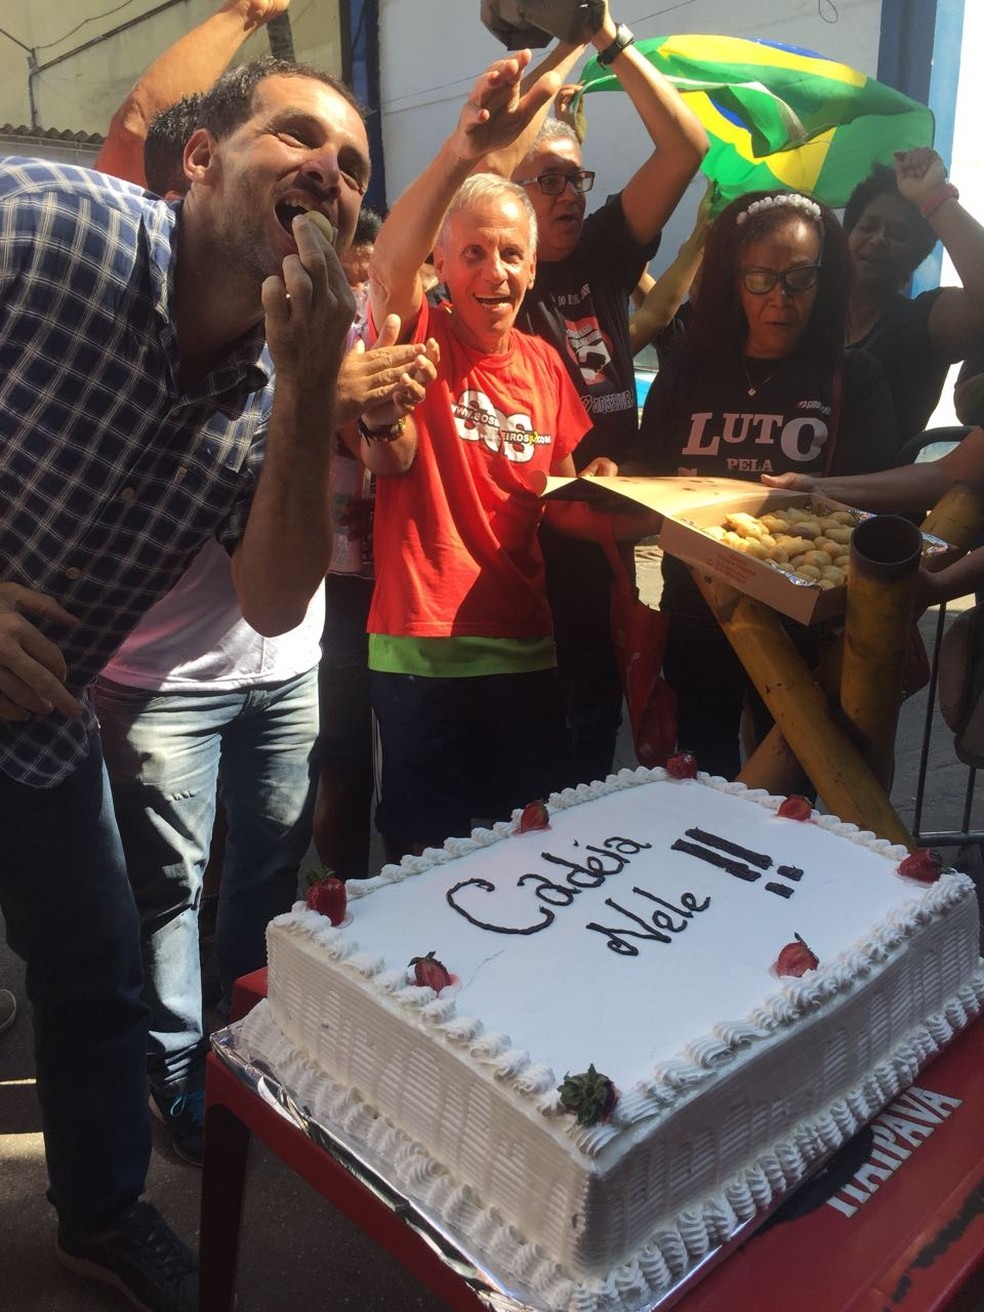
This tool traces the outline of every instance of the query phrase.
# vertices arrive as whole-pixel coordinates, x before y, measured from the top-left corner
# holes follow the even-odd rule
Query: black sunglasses
[[[586,193],[592,189],[596,172],[581,170],[572,173],[549,172],[533,177],[515,180],[521,185],[536,183],[543,194],[549,196],[561,195],[569,183],[577,193]]]
[[[771,291],[780,282],[787,293],[794,294],[812,289],[817,285],[822,267],[820,263],[798,266],[782,271],[764,267],[749,267],[741,269],[741,279],[746,290],[752,294],[763,295]]]

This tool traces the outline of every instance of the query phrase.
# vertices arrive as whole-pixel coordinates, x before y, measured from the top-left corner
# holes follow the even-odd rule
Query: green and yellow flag
[[[834,207],[842,207],[856,184],[865,178],[875,162],[891,163],[893,152],[933,144],[934,120],[930,109],[848,66],[809,51],[772,42],[713,35],[681,35],[639,40],[636,48],[681,92],[706,129],[712,145],[701,168],[716,184],[714,210],[750,190],[781,188],[811,193]],[[583,68],[583,93],[621,89],[617,78],[593,59]]]

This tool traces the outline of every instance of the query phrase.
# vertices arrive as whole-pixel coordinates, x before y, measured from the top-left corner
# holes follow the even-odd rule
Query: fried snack
[[[742,512],[728,513],[725,517],[725,524],[743,537],[758,539],[764,536],[767,530],[759,521],[749,514]]]
[[[853,528],[857,522],[857,517],[853,512],[847,511],[834,511],[822,517],[822,521],[829,521],[832,526],[838,526]]]
[[[773,559],[769,548],[759,540],[753,537],[742,539],[739,549],[745,554],[757,559],[765,561]]]
[[[330,244],[334,245],[337,234],[335,229],[328,218],[318,210],[308,210],[307,215],[308,219],[315,225]]]
[[[815,539],[813,544],[814,550],[823,551],[830,555],[832,559],[839,555],[844,554],[844,548],[843,544],[837,543],[825,536],[822,536]]]
[[[794,522],[793,529],[798,536],[811,538],[811,540],[821,536],[822,531],[815,515],[798,519]]]
[[[830,527],[825,532],[825,536],[836,543],[847,545],[849,544],[853,531],[853,527],[842,526],[840,527]]]
[[[792,559],[813,549],[813,543],[811,539],[797,536],[776,536],[776,545],[784,550],[788,558]]]
[[[770,535],[785,534],[788,532],[790,521],[779,514],[768,513],[760,517],[760,522]]]
[[[710,538],[746,555],[769,564],[801,582],[807,582],[826,590],[844,585],[848,575],[850,537],[858,519],[849,510],[818,514],[809,506],[789,506],[756,517],[746,512],[729,512],[724,517],[724,524],[703,529]]]
[[[813,548],[802,555],[799,559],[799,563],[806,564],[822,569],[832,566],[833,559],[830,553]]]

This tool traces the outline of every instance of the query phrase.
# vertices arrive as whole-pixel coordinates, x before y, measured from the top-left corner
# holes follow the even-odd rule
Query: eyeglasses
[[[537,184],[542,194],[549,196],[560,196],[569,184],[578,193],[586,193],[592,189],[596,172],[580,170],[572,173],[549,172],[533,177],[515,180],[521,185]]]
[[[787,293],[792,295],[812,289],[817,285],[822,267],[820,263],[798,266],[782,271],[764,267],[748,267],[741,270],[742,283],[748,292],[755,295],[763,295],[769,293],[780,282]]]

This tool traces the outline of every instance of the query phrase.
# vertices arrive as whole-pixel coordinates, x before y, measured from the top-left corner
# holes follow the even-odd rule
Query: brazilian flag
[[[783,188],[812,194],[836,208],[844,205],[855,185],[866,177],[876,162],[891,164],[893,152],[933,144],[934,120],[930,109],[848,66],[809,51],[768,41],[709,35],[679,35],[640,40],[635,47],[675,86],[702,123],[712,143],[701,168],[715,183],[714,211],[750,190]],[[592,59],[582,71],[583,93],[622,89],[615,75]]]

